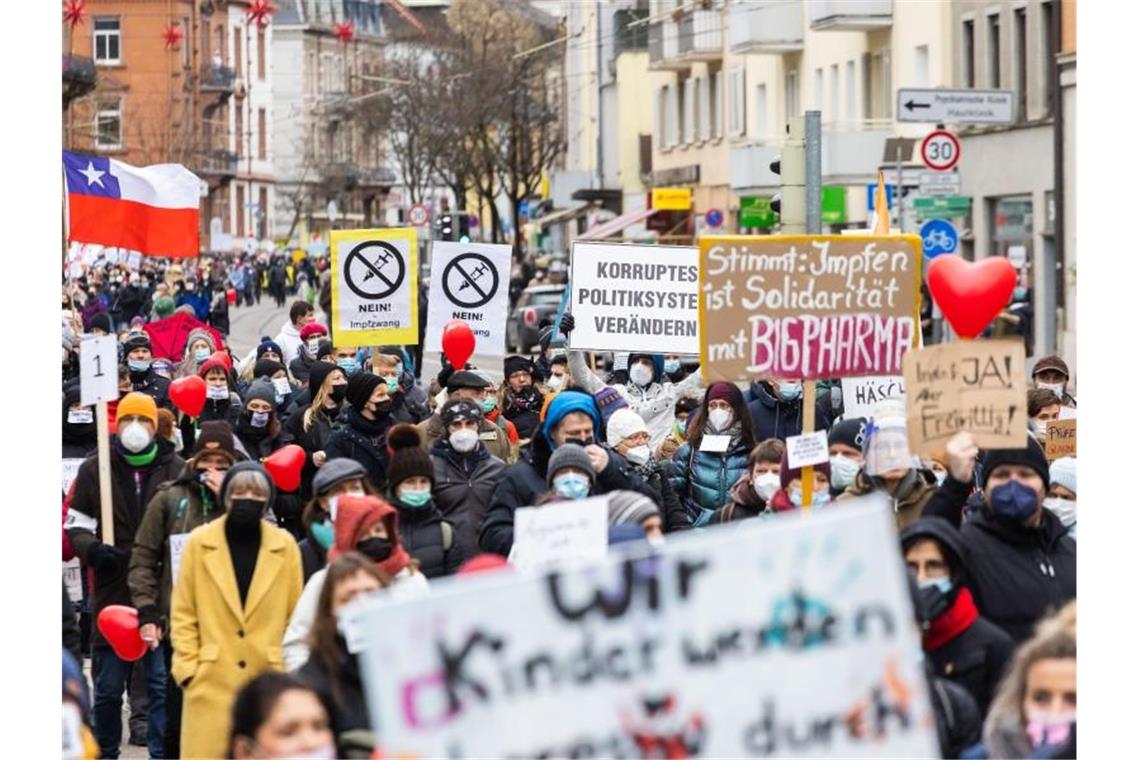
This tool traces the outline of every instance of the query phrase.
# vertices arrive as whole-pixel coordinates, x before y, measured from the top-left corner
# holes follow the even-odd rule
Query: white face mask
[[[272,384],[277,395],[283,397],[291,393],[292,392],[292,388],[287,378],[278,378],[272,380]]]
[[[1055,514],[1061,521],[1066,528],[1072,527],[1075,523],[1076,519],[1076,500],[1070,500],[1057,497],[1046,497],[1043,501],[1043,506]]]
[[[840,488],[845,488],[853,483],[856,476],[860,469],[861,465],[853,459],[841,455],[837,455],[830,458],[830,481],[833,486]]]
[[[319,338],[314,338],[307,341],[307,347],[310,354],[315,358],[317,353],[319,349]]]
[[[635,464],[640,465],[646,464],[649,460],[651,453],[648,445],[643,444],[629,449],[625,454],[626,458]]]
[[[461,453],[466,453],[472,451],[476,446],[479,440],[477,431],[467,428],[463,428],[450,433],[449,437],[449,441],[453,449]]]
[[[1037,382],[1035,386],[1039,389],[1052,390],[1058,399],[1063,399],[1064,389],[1064,384],[1056,384]]]
[[[89,424],[94,420],[93,411],[89,409],[81,409],[77,410],[73,409],[68,411],[68,423],[73,424]]]
[[[752,480],[752,484],[755,491],[765,502],[780,488],[780,478],[778,474],[769,472],[753,476]]]
[[[551,375],[547,382],[548,387],[555,392],[562,390],[565,385],[565,376],[559,375]]]
[[[653,376],[653,370],[641,362],[632,366],[629,370],[629,377],[632,382],[639,386],[647,386],[652,382]]]
[[[118,431],[118,436],[120,441],[125,448],[132,453],[138,453],[150,446],[153,436],[140,422],[132,421]]]
[[[207,398],[213,400],[221,400],[229,398],[230,394],[228,386],[217,386],[207,385],[206,392]]]
[[[714,430],[718,432],[722,432],[728,429],[734,420],[734,413],[729,410],[719,408],[709,411],[708,416],[709,421]]]
[[[269,421],[270,413],[266,412],[251,412],[250,425],[255,428],[261,428],[267,426]]]

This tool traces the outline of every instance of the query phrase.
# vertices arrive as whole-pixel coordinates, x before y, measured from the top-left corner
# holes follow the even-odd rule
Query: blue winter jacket
[[[727,451],[723,454],[694,450],[691,443],[685,442],[673,456],[670,481],[692,523],[696,526],[704,525],[711,514],[731,501],[731,488],[749,467],[749,450],[740,437],[737,426]],[[702,515],[707,510],[709,515]]]

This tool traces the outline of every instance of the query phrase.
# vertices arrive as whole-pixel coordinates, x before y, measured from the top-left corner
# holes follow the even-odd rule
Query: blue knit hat
[[[567,414],[574,412],[581,412],[589,415],[593,422],[595,440],[602,440],[602,423],[598,408],[590,394],[571,389],[559,392],[550,402],[546,411],[546,418],[542,425],[541,432],[551,449],[557,448],[551,437],[551,433]]]

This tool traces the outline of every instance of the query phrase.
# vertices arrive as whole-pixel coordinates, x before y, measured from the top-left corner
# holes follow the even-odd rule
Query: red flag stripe
[[[178,257],[192,257],[199,255],[199,213],[197,208],[177,209],[156,207],[133,201],[75,193],[69,193],[69,240],[78,242],[123,248],[151,256]]]

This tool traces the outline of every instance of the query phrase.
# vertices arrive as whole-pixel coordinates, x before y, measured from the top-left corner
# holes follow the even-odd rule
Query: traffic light
[[[460,210],[458,222],[458,241],[464,243],[470,242],[470,217],[464,210]]]
[[[437,217],[436,223],[438,239],[446,241],[450,241],[454,239],[454,227],[452,214],[445,213]]]
[[[804,117],[794,117],[786,125],[787,140],[781,150],[780,157],[772,161],[769,166],[772,173],[780,177],[780,191],[772,197],[771,209],[780,216],[781,233],[804,233],[806,229],[806,183],[804,133]]]

